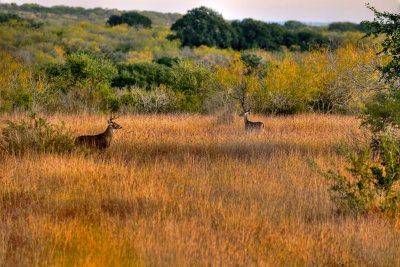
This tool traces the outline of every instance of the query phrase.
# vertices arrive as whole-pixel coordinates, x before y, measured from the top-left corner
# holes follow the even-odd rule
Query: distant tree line
[[[12,20],[21,21],[22,19],[21,17],[15,14],[9,13],[0,13],[0,23],[8,22],[8,21]]]
[[[5,3],[0,3],[0,10],[16,13],[21,12],[29,12],[40,15],[46,18],[47,14],[67,15],[71,15],[76,16],[82,19],[83,18],[86,20],[99,22],[105,19],[109,18],[114,15],[120,15],[124,13],[116,9],[112,9],[94,8],[88,9],[80,7],[59,6],[47,7],[36,4],[26,4],[18,5],[14,3],[9,4]],[[177,13],[164,13],[149,11],[139,11],[138,14],[142,15],[151,20],[154,25],[160,25],[169,26],[182,16]]]
[[[23,18],[16,14],[12,13],[0,13],[0,23],[7,23],[11,21],[14,21],[19,23],[24,24],[29,27],[36,28],[42,27],[43,23],[28,19]]]
[[[37,13],[50,13],[62,15],[67,14],[79,16],[87,16],[94,13],[99,15],[108,16],[114,14],[117,10],[104,9],[100,8],[86,9],[82,7],[78,7],[60,6],[47,7],[36,4],[31,3],[27,4],[23,4],[19,6],[14,3],[9,4],[1,4],[1,8],[4,10],[21,11]]]
[[[172,39],[180,39],[183,46],[197,47],[203,45],[221,48],[232,48],[238,50],[242,50],[254,48],[259,48],[267,50],[278,50],[281,46],[285,46],[291,49],[304,51],[322,47],[326,47],[330,46],[330,42],[328,38],[305,24],[297,21],[288,21],[283,25],[276,23],[267,23],[251,19],[245,19],[241,21],[236,20],[231,22],[226,21],[220,14],[211,9],[204,7],[199,7],[191,10],[185,15],[174,23],[171,28],[176,33],[169,38]],[[364,31],[363,26],[355,23],[332,23],[328,28],[329,31]]]
[[[367,32],[368,29],[367,28],[366,23],[362,23],[358,24],[349,22],[335,22],[328,25],[328,31],[340,31],[338,32],[354,31]]]

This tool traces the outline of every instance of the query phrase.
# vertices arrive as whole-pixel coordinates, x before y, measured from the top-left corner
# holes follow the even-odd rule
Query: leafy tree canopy
[[[118,71],[118,75],[112,80],[112,86],[121,88],[134,86],[144,88],[148,90],[156,87],[162,84],[166,85],[170,84],[171,79],[171,72],[170,68],[164,65],[159,64],[155,63],[135,63],[133,64],[119,64],[117,67]]]
[[[365,24],[360,24],[348,22],[335,22],[328,25],[328,31],[336,31],[340,32],[353,31],[357,31],[366,32],[367,28],[363,25]]]
[[[374,12],[375,16],[374,21],[364,21],[363,23],[368,29],[366,36],[373,36],[377,37],[381,35],[383,36],[382,47],[381,53],[389,57],[390,61],[384,66],[380,68],[382,73],[382,78],[386,83],[390,85],[390,90],[379,92],[371,102],[367,104],[363,123],[368,126],[374,132],[378,132],[385,131],[388,126],[399,128],[400,126],[400,56],[400,14],[395,14],[387,12],[379,12],[374,7],[366,6]]]
[[[15,14],[9,13],[0,13],[0,23],[9,22],[7,21],[14,20],[21,21],[22,19],[21,17]]]
[[[70,86],[81,87],[92,87],[94,88],[104,86],[109,86],[113,77],[117,75],[117,69],[107,60],[97,58],[85,53],[69,54],[64,64],[50,64],[46,66],[46,71],[49,76],[53,78],[59,77],[63,80],[58,82],[60,82],[60,86],[65,88],[66,91]]]
[[[107,22],[110,26],[114,26],[125,23],[129,25],[130,26],[142,26],[146,28],[151,28],[152,22],[150,19],[136,12],[127,12],[120,15],[114,15],[110,16]]]
[[[290,30],[297,30],[302,29],[307,27],[307,25],[301,22],[294,20],[289,20],[284,23],[284,27]]]
[[[374,21],[364,21],[362,24],[366,27],[368,31],[366,36],[373,36],[384,35],[384,39],[382,43],[383,50],[380,52],[387,55],[392,59],[387,65],[382,68],[382,73],[385,80],[390,83],[399,85],[400,81],[400,14],[391,13],[387,12],[381,12],[377,11],[374,7],[369,6],[367,7],[374,12],[375,16]]]
[[[235,21],[231,24],[236,33],[238,37],[238,42],[232,46],[234,47],[232,48],[241,50],[244,49],[256,48],[260,48],[268,50],[277,50],[283,42],[283,36],[284,30],[282,26],[276,23],[268,24],[261,21],[250,19],[245,19],[242,21]]]
[[[220,14],[213,10],[205,7],[200,7],[191,10],[185,15],[174,23],[171,28],[177,34],[173,37],[180,39],[183,46],[191,46],[189,47],[205,45],[211,47],[215,47],[226,48],[231,47],[231,43],[234,37],[231,29],[229,25]]]

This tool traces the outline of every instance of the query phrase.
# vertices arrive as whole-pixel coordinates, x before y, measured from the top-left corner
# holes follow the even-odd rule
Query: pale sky
[[[209,7],[222,14],[224,18],[229,20],[236,19],[251,18],[269,22],[274,21],[280,22],[288,20],[297,20],[305,22],[322,22],[345,21],[359,22],[363,20],[371,20],[373,16],[372,12],[364,6],[367,2],[381,11],[400,12],[400,0],[97,0],[93,1],[81,0],[33,0],[29,1],[19,0],[0,0],[0,3],[8,3],[13,2],[19,5],[25,3],[36,3],[45,6],[61,5],[72,6],[79,6],[87,8],[99,7],[108,8],[115,8],[121,10],[147,10],[165,12],[174,12],[185,14],[187,10],[197,7],[204,6]]]

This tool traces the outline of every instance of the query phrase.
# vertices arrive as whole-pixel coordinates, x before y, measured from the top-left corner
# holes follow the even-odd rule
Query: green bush
[[[173,91],[163,86],[150,90],[141,89],[137,88],[125,93],[120,96],[119,100],[120,106],[120,110],[124,112],[145,113],[161,113],[172,112],[179,108],[177,103],[179,99]]]
[[[364,112],[363,117],[362,125],[366,126],[374,133],[378,134],[385,131],[389,128],[398,128],[400,125],[400,91],[396,90],[391,90],[388,92],[380,92],[375,95],[371,100],[366,103]]]
[[[15,122],[7,121],[7,125],[2,132],[2,138],[0,141],[0,146],[1,150],[9,154],[20,155],[30,151],[45,153],[45,152],[54,153],[64,153],[72,151],[74,147],[74,141],[70,134],[66,130],[63,124],[61,125],[55,125],[48,122],[43,117],[29,121]]]
[[[350,165],[345,175],[331,170],[323,174],[332,183],[330,188],[333,193],[334,199],[340,209],[348,210],[356,214],[360,214],[379,211],[394,216],[400,215],[400,191],[399,187],[400,175],[400,142],[391,135],[387,134],[379,138],[379,153],[377,154],[368,147],[358,146],[356,149],[352,148],[347,151],[348,158]]]
[[[144,88],[149,90],[158,86],[162,84],[166,85],[170,84],[173,78],[171,74],[171,70],[169,67],[155,63],[136,63],[132,64],[121,64],[117,65],[118,75],[113,78],[112,82],[112,86],[121,88],[133,86]]]
[[[111,87],[112,78],[117,75],[117,69],[107,60],[89,54],[81,53],[68,55],[65,63],[59,64],[50,64],[46,65],[45,70],[49,78],[50,92],[57,92],[57,97],[50,108],[58,111],[71,112],[86,111],[95,112],[100,110],[107,111],[114,108],[114,104],[110,108],[110,98],[114,93]]]

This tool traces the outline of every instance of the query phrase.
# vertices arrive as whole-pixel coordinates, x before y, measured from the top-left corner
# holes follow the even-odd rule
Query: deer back
[[[116,117],[111,116],[109,120],[108,121],[108,126],[104,132],[96,135],[85,135],[77,137],[75,141],[75,144],[95,148],[101,149],[105,149],[109,147],[112,139],[113,133],[114,130],[123,128],[119,124],[113,121]]]

